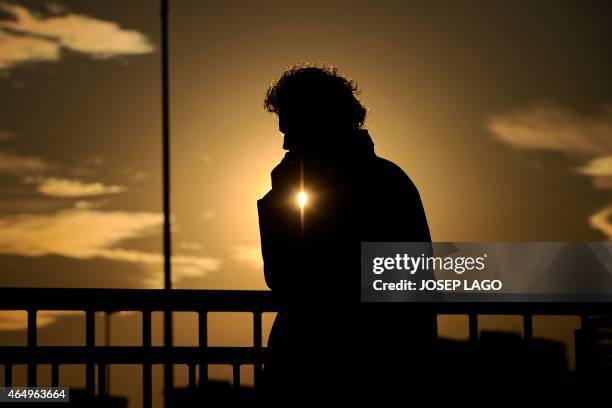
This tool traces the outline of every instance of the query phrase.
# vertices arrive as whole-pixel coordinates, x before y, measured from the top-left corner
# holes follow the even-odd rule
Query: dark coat
[[[315,157],[290,151],[272,172],[272,189],[257,203],[266,282],[281,305],[282,310],[275,321],[269,343],[270,356],[264,374],[265,386],[274,393],[276,389],[293,389],[302,393],[332,392],[365,381],[371,390],[375,374],[387,368],[386,360],[377,358],[379,352],[401,352],[417,343],[420,348],[433,341],[435,334],[435,318],[430,315],[414,315],[409,304],[361,304],[359,299],[360,243],[370,241],[430,242],[430,235],[425,215],[417,189],[405,172],[392,162],[376,156],[371,138],[364,129],[344,137],[340,147]],[[309,196],[302,215],[296,199],[302,185]],[[394,363],[415,364],[416,358],[404,359],[395,355]]]

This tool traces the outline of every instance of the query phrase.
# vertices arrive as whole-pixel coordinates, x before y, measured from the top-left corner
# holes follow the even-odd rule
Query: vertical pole
[[[170,291],[172,287],[171,272],[171,239],[170,216],[170,142],[169,135],[170,131],[169,122],[169,80],[168,57],[168,0],[161,0],[161,52],[162,106],[162,159],[163,181],[163,212],[164,216],[163,229],[164,273],[164,289]],[[173,328],[172,321],[172,312],[168,310],[164,310],[164,346],[168,348],[172,347],[173,340],[172,335]],[[164,366],[164,392],[166,395],[173,389],[173,365],[167,362]]]

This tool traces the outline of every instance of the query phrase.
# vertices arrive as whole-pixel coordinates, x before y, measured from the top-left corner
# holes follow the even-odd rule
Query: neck
[[[293,137],[291,133],[286,134],[284,140],[283,148],[288,151],[310,157],[321,157],[343,155],[341,156],[358,154],[357,155],[373,153],[373,144],[367,130],[363,129],[350,129],[334,132],[322,132],[308,139],[309,143],[303,143],[300,139]]]

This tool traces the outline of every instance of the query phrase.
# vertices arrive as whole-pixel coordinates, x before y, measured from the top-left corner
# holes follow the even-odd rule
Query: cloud
[[[188,277],[202,277],[206,272],[218,270],[223,262],[220,259],[212,257],[179,255],[175,255],[172,257],[173,275],[174,280],[179,280]]]
[[[141,182],[150,178],[151,175],[147,172],[139,170],[131,169],[132,168],[128,169],[123,172],[131,181],[136,182]]]
[[[584,174],[594,176],[612,176],[612,155],[608,156],[602,157],[591,160],[586,166],[579,168],[579,171]]]
[[[90,258],[98,256],[103,251],[114,246],[123,240],[142,236],[147,234],[152,228],[161,226],[162,218],[159,213],[145,212],[100,211],[71,209],[52,214],[34,214],[18,215],[0,218],[0,253],[30,256],[36,256],[54,254],[77,258]]]
[[[60,57],[60,48],[56,43],[43,39],[32,37],[10,34],[0,30],[0,70],[10,68],[13,66],[26,62],[49,61],[57,61]],[[2,25],[0,22],[0,29]]]
[[[140,264],[150,267],[161,269],[163,258],[161,253],[151,252],[117,247],[122,241],[147,236],[160,231],[162,220],[161,214],[150,212],[100,211],[88,209],[71,209],[52,214],[34,214],[7,216],[0,218],[0,254],[10,254],[24,256],[58,255],[78,259],[92,259],[96,258]],[[219,269],[222,261],[213,257],[177,255],[172,258],[176,279],[191,276],[201,276],[207,272]]]
[[[238,245],[231,248],[232,253],[231,257],[235,260],[245,263],[252,268],[259,270],[263,270],[263,261],[261,253],[261,250],[259,246],[254,246]]]
[[[107,186],[99,182],[86,183],[76,179],[65,179],[53,177],[43,178],[45,177],[26,177],[23,183],[30,184],[38,184],[37,191],[46,195],[61,197],[74,197],[93,196],[109,194],[116,194],[126,191],[128,187],[117,185],[113,185]]]
[[[612,205],[611,205],[597,212],[591,216],[589,220],[592,227],[599,230],[608,236],[612,241]]]
[[[89,210],[99,208],[103,206],[106,202],[102,201],[95,201],[79,200],[74,203],[74,208],[81,210]]]
[[[143,54],[152,52],[154,48],[146,36],[137,31],[122,28],[115,22],[98,19],[89,16],[69,13],[45,17],[32,13],[25,7],[14,4],[0,3],[0,10],[10,14],[12,19],[0,20],[0,69],[5,69],[28,62],[43,61],[56,61],[60,59],[62,49],[67,49],[97,58],[107,58],[123,55]]]
[[[612,189],[612,155],[593,159],[584,166],[577,168],[578,172],[593,177],[594,187],[602,189]]]
[[[575,169],[578,173],[591,177],[594,187],[604,189],[612,189],[612,105],[606,105],[601,108],[598,115],[585,115],[563,107],[547,104],[535,104],[528,108],[511,114],[496,115],[488,121],[487,128],[495,138],[518,149],[555,151],[560,152],[573,159],[582,161],[584,164]],[[605,234],[612,241],[612,203],[589,217],[589,225]]]
[[[510,145],[521,149],[558,151],[574,156],[600,156],[610,154],[612,150],[612,106],[604,106],[599,116],[587,116],[562,107],[546,104],[536,104],[527,109],[510,114],[494,116],[487,124],[487,128],[497,139]]]
[[[49,165],[43,160],[37,157],[28,156],[24,156],[14,153],[0,151],[0,174],[22,174],[35,171],[43,171],[48,169]]]
[[[180,249],[187,250],[198,251],[203,249],[201,243],[197,242],[180,242],[179,245],[178,245]]]
[[[221,260],[213,257],[179,255],[173,255],[171,259],[173,275],[173,281],[178,281],[184,278],[191,277],[201,277],[208,272],[214,271],[219,269],[221,265]],[[116,248],[114,249],[103,249],[98,252],[97,257],[111,260],[127,262],[138,263],[158,269],[161,273],[161,267],[164,259],[162,253],[155,253],[133,250]]]

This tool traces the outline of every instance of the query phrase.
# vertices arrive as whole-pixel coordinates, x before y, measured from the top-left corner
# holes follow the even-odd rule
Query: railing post
[[[86,373],[86,390],[91,395],[95,395],[95,363],[94,359],[95,345],[95,311],[89,309],[85,311],[86,325],[86,345],[88,356],[87,354]]]
[[[526,313],[524,314],[523,315],[523,328],[524,332],[523,335],[524,339],[526,342],[530,342],[533,338],[533,317],[531,313]]]
[[[240,388],[240,364],[238,363],[234,363],[233,365],[232,363],[233,375],[233,387],[237,389]]]
[[[27,331],[28,329],[27,338],[27,343],[29,348],[34,349],[37,345],[37,309],[27,309]],[[27,384],[30,388],[36,386],[37,382],[37,366],[36,362],[29,362],[27,369]]]
[[[142,368],[143,370],[143,408],[149,408],[152,406],[152,365],[147,362],[143,362]],[[151,310],[146,310],[142,312],[142,334],[143,348],[150,348],[152,344],[151,337]]]
[[[105,338],[104,342],[104,346],[110,347],[112,343],[111,333],[112,327],[112,320],[111,322],[113,312],[108,310],[104,312],[104,338]],[[111,365],[109,361],[105,366],[104,372],[105,376],[105,387],[104,391],[106,395],[110,394],[111,374]]]
[[[51,386],[54,387],[58,387],[59,385],[59,364],[55,363],[54,362],[51,366]]]
[[[104,363],[98,363],[98,394],[102,396],[106,396],[107,394],[106,377],[106,364]]]
[[[195,364],[193,363],[189,363],[188,366],[188,374],[189,388],[193,389],[194,388],[196,387],[196,375]]]
[[[470,313],[468,314],[469,336],[469,342],[472,346],[473,345],[477,344],[478,338],[478,315],[474,313]]]
[[[208,345],[208,332],[207,311],[198,311],[198,333],[199,345],[202,357],[200,358],[199,365],[200,386],[206,385],[208,378],[208,365],[206,357],[206,353]]]
[[[258,310],[253,312],[253,345],[259,359],[260,358],[262,349],[262,312]],[[254,365],[254,382],[256,387],[260,384],[262,372],[262,365],[261,360],[258,360]]]
[[[12,364],[10,363],[5,363],[4,366],[4,383],[5,387],[11,387],[12,385]]]
[[[588,325],[589,315],[583,313],[583,314],[580,315],[580,328],[583,329],[587,328]]]

